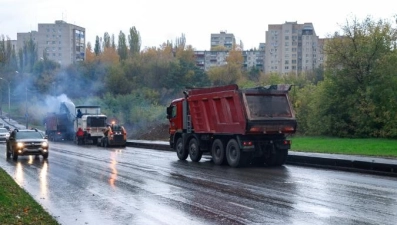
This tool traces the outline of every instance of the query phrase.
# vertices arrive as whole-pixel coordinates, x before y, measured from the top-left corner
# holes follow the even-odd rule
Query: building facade
[[[213,67],[222,66],[227,64],[226,60],[229,55],[229,51],[195,51],[194,54],[195,54],[196,66],[206,71]],[[249,50],[251,51],[241,51],[244,60],[243,64],[243,68],[248,70],[253,67],[255,67],[262,71],[263,71],[264,67],[264,63],[265,53],[264,51]]]
[[[235,37],[234,34],[230,33],[226,33],[226,31],[222,31],[218,34],[211,34],[211,50],[212,50],[218,46],[222,46],[226,48],[227,50],[231,50],[236,43]]]
[[[59,63],[64,67],[77,62],[85,60],[85,45],[86,41],[85,28],[71,24],[69,24],[62,20],[58,20],[51,24],[38,24],[38,31],[33,31],[26,33],[17,33],[17,50],[23,47],[25,41],[29,40],[31,38],[37,44],[38,56],[40,58],[46,57],[49,59]]]
[[[264,73],[277,73],[284,74],[293,73],[298,74],[304,71],[312,70],[322,65],[323,63],[322,43],[316,34],[312,23],[299,24],[296,22],[287,22],[283,24],[268,25],[268,31],[266,31],[266,43],[265,47],[266,51]]]

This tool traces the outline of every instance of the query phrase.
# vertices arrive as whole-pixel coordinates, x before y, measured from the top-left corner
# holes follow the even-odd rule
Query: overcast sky
[[[27,32],[38,29],[38,23],[54,23],[57,19],[86,28],[87,42],[94,43],[97,35],[102,37],[105,31],[117,38],[121,30],[127,35],[129,28],[135,26],[141,35],[142,43],[142,49],[146,47],[159,46],[168,40],[173,41],[178,37],[185,34],[187,44],[191,45],[197,50],[210,50],[210,33],[218,33],[223,30],[234,34],[238,42],[242,40],[245,49],[258,48],[260,42],[266,42],[265,35],[269,24],[282,24],[287,21],[300,23],[312,22],[317,35],[321,38],[340,30],[340,26],[346,24],[346,20],[350,20],[355,17],[361,20],[367,16],[377,19],[384,19],[395,21],[394,17],[397,13],[397,1],[393,0],[362,1],[344,0],[323,1],[309,0],[282,0],[276,1],[254,0],[202,0],[198,1],[180,0],[115,0],[109,1],[87,0],[0,0],[0,34],[15,40],[17,32]]]

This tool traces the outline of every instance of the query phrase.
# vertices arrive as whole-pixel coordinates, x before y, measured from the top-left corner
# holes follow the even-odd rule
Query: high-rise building
[[[46,57],[61,64],[61,66],[67,66],[71,64],[85,59],[85,40],[86,42],[85,28],[75,25],[66,23],[65,21],[59,20],[52,24],[38,24],[38,31],[33,31],[26,33],[17,33],[17,50],[23,47],[25,41],[29,40],[31,38],[37,44],[38,56],[40,58]]]
[[[323,64],[322,47],[319,41],[319,37],[316,34],[312,23],[299,24],[296,22],[287,22],[283,24],[268,25],[268,31],[266,31],[266,42],[265,73],[282,73],[280,74],[293,73],[298,74],[303,71],[313,70]]]
[[[226,31],[222,31],[218,34],[211,34],[211,49],[212,51],[215,47],[220,46],[224,47],[228,50],[231,50],[236,43],[236,41],[233,33],[226,33]]]

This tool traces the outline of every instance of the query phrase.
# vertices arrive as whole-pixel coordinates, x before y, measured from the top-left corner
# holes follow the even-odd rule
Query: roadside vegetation
[[[0,224],[22,224],[26,225],[47,224],[45,225],[55,224],[53,225],[59,224],[55,219],[44,210],[42,206],[35,201],[28,193],[18,186],[18,184],[0,167]]]
[[[362,138],[345,138],[323,137],[296,136],[291,138],[292,142],[291,149],[292,151],[303,152],[325,153],[334,154],[356,155],[365,156],[369,156],[387,158],[397,158],[397,140],[388,139]]]

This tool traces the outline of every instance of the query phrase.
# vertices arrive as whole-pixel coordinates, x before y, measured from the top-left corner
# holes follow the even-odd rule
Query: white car
[[[0,128],[0,141],[2,142],[6,142],[8,139],[10,135],[9,131],[5,128],[1,127]]]

